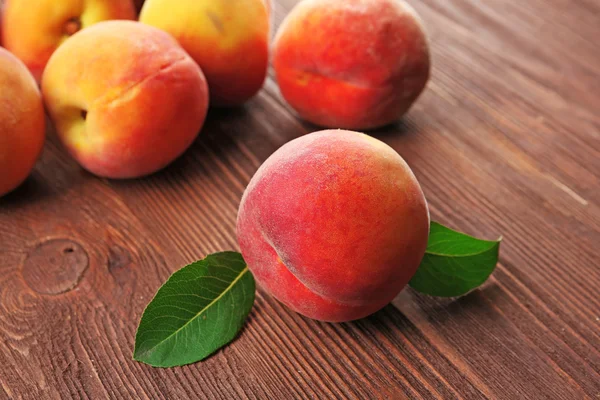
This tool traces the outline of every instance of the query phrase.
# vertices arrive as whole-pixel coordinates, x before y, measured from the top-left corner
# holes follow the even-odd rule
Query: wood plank
[[[396,149],[408,161],[424,188],[434,219],[483,238],[504,237],[500,267],[484,288],[456,300],[439,300],[406,289],[390,306],[363,321],[341,324],[320,323],[298,316],[259,290],[256,305],[241,336],[232,344],[202,363],[175,369],[154,369],[131,360],[135,329],[144,307],[167,276],[181,266],[216,250],[237,249],[234,220],[243,190],[260,163],[285,142],[319,128],[298,120],[282,100],[272,76],[259,96],[240,109],[212,110],[203,133],[188,152],[165,171],[141,180],[116,182],[98,179],[80,169],[51,136],[35,172],[22,188],[0,200],[0,398],[286,398],[406,398],[580,399],[600,396],[600,258],[596,250],[600,237],[600,47],[600,3],[592,0],[531,0],[526,2],[461,0],[413,0],[429,31],[434,64],[433,77],[424,95],[400,123],[371,133]],[[298,0],[277,0],[273,13],[278,24]]]

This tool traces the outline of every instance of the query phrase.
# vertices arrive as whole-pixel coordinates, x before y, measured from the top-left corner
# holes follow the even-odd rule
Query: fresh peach
[[[48,60],[54,51],[67,39],[76,32],[100,21],[112,19],[135,19],[136,15],[132,0],[8,0],[5,7],[3,29],[4,46],[23,61],[34,75],[38,81]]]
[[[31,172],[42,150],[45,137],[45,119],[42,99],[37,84],[24,64],[7,50],[0,48],[0,186],[0,196],[10,192],[22,183]]]
[[[42,91],[46,105],[59,137],[67,149],[84,168],[97,175],[110,178],[132,178],[150,174],[164,167],[184,152],[196,138],[204,122],[208,105],[208,91],[205,79],[199,67],[170,35],[158,29],[133,21],[108,21],[99,23],[78,33],[64,43],[51,57],[42,78]]]
[[[146,0],[140,16],[140,21],[164,30],[172,34],[199,65],[205,74],[210,90],[212,104],[226,106],[242,104],[260,90],[265,80],[268,64],[269,16],[264,0],[190,0]]]
[[[430,61],[427,41],[421,22],[413,9],[401,0],[306,0],[299,3],[284,20],[275,38],[273,62],[276,76],[282,95],[301,117],[319,126],[365,130],[387,125],[398,119],[407,111],[423,90],[429,77]]]
[[[395,297],[415,273],[425,252],[429,230],[429,213],[424,195],[410,168],[394,150],[382,142],[363,134],[349,131],[322,131],[293,140],[279,149],[259,168],[243,195],[237,220],[238,243],[248,266],[261,286],[293,310],[313,319],[335,322],[352,320],[364,317],[382,308]]]

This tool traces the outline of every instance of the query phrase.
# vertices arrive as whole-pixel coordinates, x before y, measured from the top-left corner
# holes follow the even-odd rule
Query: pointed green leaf
[[[494,241],[481,240],[450,229],[432,221],[427,250],[419,268],[409,284],[413,289],[426,294],[442,297],[448,297],[461,296],[478,287],[485,282],[494,270],[498,261],[500,240]]]
[[[134,359],[158,367],[166,367],[179,366],[200,361],[233,340],[243,325],[253,305],[255,297],[255,282],[240,253],[224,252],[207,256],[205,259],[195,262],[174,273],[159,290],[144,312],[139,325],[135,340]]]

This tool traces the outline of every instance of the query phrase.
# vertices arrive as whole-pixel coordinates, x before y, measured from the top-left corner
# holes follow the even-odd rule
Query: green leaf
[[[205,358],[234,339],[242,327],[254,303],[255,295],[255,282],[240,253],[224,252],[210,255],[175,272],[159,290],[144,312],[139,325],[135,340],[134,359],[157,367],[168,367],[179,366],[199,361]]]
[[[501,238],[496,241],[481,240],[450,229],[436,222],[431,222],[430,235],[426,252],[419,268],[409,284],[413,289],[426,294],[442,297],[450,297],[461,296],[478,287],[486,281],[495,269],[498,260]]]

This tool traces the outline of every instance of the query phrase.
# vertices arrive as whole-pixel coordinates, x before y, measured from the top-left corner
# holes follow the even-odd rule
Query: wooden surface
[[[317,129],[296,119],[283,102],[271,78],[260,95],[241,109],[213,111],[202,134],[189,152],[165,171],[143,180],[119,182],[100,180],[81,170],[51,137],[32,177],[18,190],[0,201],[0,398],[150,398],[281,399],[302,398],[579,399],[600,397],[600,16],[598,0],[412,0],[429,29],[435,69],[427,91],[401,123],[373,134],[393,146],[411,164],[428,198],[433,219],[486,239],[504,235],[500,266],[486,286],[457,301],[439,300],[406,290],[383,311],[358,322],[339,324],[318,323],[295,314],[259,291],[255,307],[239,339],[203,363],[177,369],[156,369],[131,361],[135,330],[143,309],[163,281],[177,268],[210,252],[237,248],[234,231],[237,206],[246,184],[261,163],[283,143]],[[278,0],[274,17],[278,24],[296,1]]]

